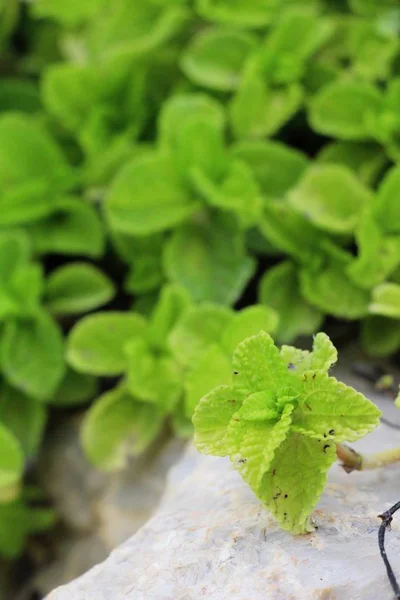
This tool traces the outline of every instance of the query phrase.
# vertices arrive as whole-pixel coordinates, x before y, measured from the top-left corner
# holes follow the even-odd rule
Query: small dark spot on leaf
[[[327,444],[325,445],[324,445],[323,449],[324,453],[326,453],[326,449],[330,448],[330,446],[331,445]]]
[[[239,374],[238,371],[233,371],[233,372],[234,375],[238,375]]]
[[[273,468],[272,473],[273,476],[276,475],[276,469],[274,469]]]
[[[335,431],[336,430],[333,429],[329,430],[329,435],[334,435]]]
[[[234,404],[236,403],[236,400],[235,399],[231,399],[230,398],[229,403]]]
[[[304,374],[303,379],[305,381],[307,381],[307,376],[308,375]]]
[[[288,498],[288,494],[284,494],[284,497],[285,499]]]
[[[281,495],[281,492],[276,493],[273,497],[273,500],[277,500]]]
[[[238,418],[232,417],[232,421],[233,420],[236,422],[240,422],[240,419]]]
[[[241,458],[243,459],[238,460],[238,464],[243,464],[247,463],[247,459],[245,458]]]
[[[287,367],[289,371],[290,370],[296,370],[296,366],[292,363],[289,363]]]
[[[327,436],[326,432],[325,434],[324,432],[323,437],[326,438]]]
[[[307,403],[305,403],[305,407],[310,411],[312,411],[312,410],[311,406]]]
[[[316,373],[314,373],[312,377],[312,378],[314,381],[316,377]]]

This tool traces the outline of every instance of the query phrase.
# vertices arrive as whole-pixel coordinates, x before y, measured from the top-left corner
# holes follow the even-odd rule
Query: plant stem
[[[337,444],[337,455],[340,460],[345,471],[349,473],[355,470],[367,470],[376,468],[391,464],[400,461],[400,447],[370,455],[363,455],[357,452],[349,446],[342,444]]]

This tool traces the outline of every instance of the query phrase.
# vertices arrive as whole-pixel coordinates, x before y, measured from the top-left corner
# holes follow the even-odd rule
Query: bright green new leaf
[[[312,352],[300,350],[292,346],[283,345],[281,349],[281,355],[288,368],[294,370],[297,374],[301,374],[307,371],[314,370],[320,370],[327,372],[337,360],[337,351],[327,335],[321,332],[314,336]]]
[[[319,327],[323,318],[322,314],[315,308],[306,302],[300,291],[296,267],[294,263],[288,261],[284,261],[268,269],[262,277],[259,286],[259,302],[273,308],[277,312],[279,319],[278,328],[276,334],[277,339],[282,342],[289,342],[295,339],[299,335],[308,335],[314,333]]]
[[[3,336],[0,348],[2,369],[5,379],[13,386],[27,395],[42,401],[50,401],[64,374],[65,369],[64,358],[64,344],[61,330],[54,320],[44,311],[38,311],[35,318],[25,321],[10,321],[5,324]]]
[[[26,457],[32,457],[36,455],[40,447],[47,419],[46,408],[36,400],[24,394],[3,382],[0,392],[0,421],[15,437],[18,441],[23,452]]]
[[[199,33],[192,41],[181,58],[181,67],[188,78],[198,85],[222,91],[231,91],[236,89],[239,84],[242,70],[249,53],[255,48],[255,38],[248,33],[222,28],[210,28]]]
[[[309,114],[309,120],[313,129],[323,134],[347,140],[365,140],[371,137],[369,125],[371,119],[377,115],[381,107],[382,100],[380,92],[370,84],[356,81],[334,81],[321,89],[311,100]]]
[[[223,332],[232,320],[233,316],[233,312],[228,308],[207,303],[202,305],[190,307],[178,321],[168,337],[168,343],[173,355],[179,363],[185,366],[193,365],[201,353],[205,351],[211,345],[220,342]]]
[[[128,365],[125,350],[125,346],[133,337],[146,335],[147,325],[145,319],[137,313],[107,312],[87,316],[81,319],[72,330],[68,338],[67,351],[67,360],[77,371],[97,375],[111,376],[121,374]]]
[[[369,307],[369,312],[374,314],[381,315],[388,317],[400,319],[400,285],[395,283],[388,282],[386,283],[382,283],[372,290],[372,296],[371,303]]]
[[[371,203],[373,196],[369,190],[361,184],[351,171],[344,166],[340,165],[327,164],[313,167],[307,171],[297,186],[288,195],[289,202],[295,209],[303,214],[317,226],[332,233],[345,233],[353,231],[360,218],[363,209]]]
[[[192,420],[195,428],[194,440],[198,450],[204,454],[211,454],[219,456],[226,456],[227,453],[224,441],[230,421],[233,416],[241,406],[241,401],[236,395],[231,386],[221,385],[210,392],[204,397],[198,403]]]
[[[245,162],[251,169],[261,187],[262,193],[271,197],[281,197],[291,188],[295,185],[305,170],[308,164],[308,158],[299,151],[274,140],[249,140],[237,142],[233,145],[231,150],[234,156]]]
[[[151,345],[155,349],[162,350],[166,348],[169,334],[179,319],[191,304],[190,294],[185,289],[173,284],[170,284],[163,287],[161,291],[159,300],[153,311],[149,322],[149,326],[147,338]]]
[[[264,475],[257,494],[276,519],[281,527],[295,534],[302,533],[308,533],[314,529],[310,520],[310,515],[314,509],[325,486],[328,470],[336,458],[335,445],[322,442],[302,435],[298,433],[291,433],[275,452],[275,457],[268,472]]]
[[[44,299],[47,307],[52,314],[71,314],[88,312],[109,302],[114,297],[115,293],[114,285],[109,278],[93,265],[86,263],[80,263],[76,262],[67,264],[60,267],[51,273],[46,282]]]
[[[83,3],[78,0],[70,0],[67,4],[60,0],[36,0],[32,5],[31,9],[34,15],[40,18],[50,18],[59,22],[67,27],[74,27],[89,19],[94,17],[104,4],[104,0],[86,0]]]
[[[165,153],[155,152],[149,152],[144,155],[134,159],[123,167],[113,182],[107,199],[106,214],[112,228],[124,233],[135,235],[146,235],[167,229],[178,224],[186,219],[198,208],[198,204],[192,199],[180,180],[171,156]]]
[[[334,438],[335,442],[348,441],[354,441],[362,437],[371,431],[378,425],[381,413],[375,405],[355,390],[323,372],[306,371],[303,376],[303,388],[300,393],[301,401],[293,414],[293,427],[304,433],[322,441],[328,438]]]
[[[164,259],[165,271],[170,280],[182,286],[188,290],[194,300],[198,302],[207,301],[227,305],[233,304],[240,295],[253,274],[255,266],[254,260],[246,254],[244,246],[244,236],[231,221],[220,215],[211,219],[207,217],[195,223],[191,223],[177,230],[165,246]]]
[[[157,434],[162,424],[162,417],[155,406],[138,402],[126,389],[122,384],[120,386],[100,396],[86,414],[81,433],[82,444],[86,453],[94,465],[105,470],[123,469],[126,465],[128,456],[136,451],[144,450]]]

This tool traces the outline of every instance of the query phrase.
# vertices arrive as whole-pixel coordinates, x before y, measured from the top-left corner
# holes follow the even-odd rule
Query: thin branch
[[[338,457],[341,461],[341,465],[345,471],[349,473],[355,470],[363,471],[377,468],[395,463],[400,461],[400,447],[369,455],[364,455],[356,451],[352,448],[344,444],[339,443],[336,448]]]
[[[381,556],[386,568],[387,574],[395,596],[396,600],[400,600],[400,588],[397,582],[397,580],[389,561],[387,555],[385,548],[385,534],[387,529],[389,528],[393,518],[393,514],[400,509],[400,502],[398,502],[389,509],[382,514],[378,515],[382,520],[378,533],[378,540],[380,552]]]

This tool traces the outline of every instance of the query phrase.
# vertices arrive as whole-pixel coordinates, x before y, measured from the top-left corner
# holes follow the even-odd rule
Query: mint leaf
[[[386,164],[386,158],[382,152],[378,144],[347,141],[342,141],[338,142],[333,142],[324,146],[316,159],[320,163],[331,163],[343,165],[347,167],[353,171],[364,185],[374,185]]]
[[[208,304],[204,304],[199,306],[193,306],[188,309],[177,322],[168,337],[168,345],[177,361],[184,366],[194,364],[200,354],[206,350],[211,345],[220,342],[223,332],[233,318],[233,311],[225,307]]]
[[[185,289],[173,284],[168,284],[162,290],[157,304],[155,307],[149,322],[148,339],[152,347],[156,349],[162,350],[167,347],[167,343],[168,335],[175,325],[191,304],[190,296]]]
[[[99,313],[82,318],[75,326],[70,333],[67,346],[67,360],[77,371],[97,375],[111,376],[121,374],[127,366],[127,358],[125,352],[125,346],[133,337],[145,335],[147,328],[146,320],[138,314],[133,313],[111,312]]]
[[[15,498],[18,494],[20,481],[23,475],[24,463],[24,458],[22,450],[15,436],[0,422],[0,504],[9,502]]]
[[[400,346],[400,321],[382,316],[377,316],[373,315],[363,320],[361,328],[361,343],[364,350],[369,354],[373,356],[382,357],[388,356],[397,351]]]
[[[319,332],[314,338],[312,352],[306,351],[302,351],[292,346],[283,345],[281,349],[281,355],[288,368],[293,369],[298,375],[310,370],[320,370],[327,372],[337,360],[337,351],[329,338],[326,334]]]
[[[276,334],[277,339],[282,342],[290,342],[299,335],[306,335],[314,333],[318,328],[322,321],[322,314],[315,308],[306,302],[301,294],[299,284],[296,266],[287,260],[282,262],[268,269],[261,278],[259,286],[259,299],[260,303],[270,306],[277,312],[279,319],[278,328]]]
[[[8,431],[14,435],[26,457],[32,457],[36,456],[41,444],[45,426],[47,421],[46,408],[41,404],[5,383],[2,384],[1,391],[0,416],[0,422],[6,427]]]
[[[199,14],[204,18],[217,22],[241,28],[261,28],[268,24],[272,19],[278,7],[278,2],[275,0],[248,0],[245,5],[239,0],[196,0],[196,8]]]
[[[194,212],[198,206],[192,199],[181,183],[172,159],[168,154],[149,151],[146,155],[134,159],[123,167],[113,182],[107,199],[106,212],[110,225],[118,231],[134,235],[146,235],[167,229],[182,222]],[[135,189],[135,195],[131,195],[131,189]]]
[[[400,180],[400,168],[396,166],[393,167],[386,173],[384,178],[379,187],[375,205],[374,208],[377,220],[385,232],[390,233],[400,233],[400,216],[398,208],[400,200],[399,190]]]
[[[220,346],[216,344],[212,344],[202,352],[189,368],[184,380],[185,396],[185,413],[187,417],[191,418],[198,403],[210,390],[221,385],[229,384],[231,381],[231,362],[230,358]]]
[[[369,309],[371,313],[393,318],[400,318],[400,285],[395,283],[387,282],[379,284],[372,292],[372,300]]]
[[[97,379],[93,376],[77,372],[68,367],[64,376],[59,386],[51,400],[51,405],[71,407],[87,403],[94,398],[97,392]]]
[[[303,376],[303,388],[300,394],[301,400],[298,407],[293,414],[293,427],[298,429],[305,434],[320,439],[322,444],[324,438],[333,438],[335,442],[348,441],[354,441],[362,437],[371,431],[377,426],[381,414],[377,407],[354,389],[321,372],[306,371]]]
[[[255,266],[253,259],[246,255],[243,235],[230,220],[226,219],[221,215],[212,219],[206,218],[196,223],[191,223],[177,230],[165,246],[164,257],[164,265],[166,273],[170,280],[182,286],[188,290],[194,300],[198,302],[206,301],[229,305],[234,303],[240,295],[253,274]]]
[[[273,335],[278,327],[278,315],[274,309],[266,306],[254,305],[241,310],[234,315],[230,323],[227,325],[222,334],[221,343],[222,346],[229,356],[233,353],[240,341],[246,338],[257,334],[261,330]]]
[[[375,87],[367,83],[352,81],[334,81],[321,89],[313,98],[310,104],[309,119],[312,128],[323,134],[347,140],[364,140],[371,138],[369,123],[380,111],[382,100],[380,93]]]
[[[353,231],[360,218],[363,208],[372,202],[373,197],[370,191],[360,183],[350,170],[342,165],[328,165],[314,166],[306,172],[296,188],[289,192],[288,198],[291,205],[297,210],[303,214],[319,227],[333,233],[345,233]]]
[[[42,254],[53,253],[72,255],[82,255],[97,258],[103,254],[105,243],[103,225],[95,209],[77,198],[64,197],[58,200],[54,204],[53,214],[27,226],[27,230],[31,238],[35,251]]]
[[[262,391],[268,389],[275,391],[283,385],[289,385],[294,384],[294,379],[288,371],[270,335],[262,331],[257,335],[253,336],[241,342],[237,347],[233,355],[232,364],[234,372],[233,385],[233,390],[241,398],[253,393]]]
[[[58,326],[46,312],[40,310],[34,319],[23,321],[10,321],[5,324],[3,336],[0,348],[2,364],[2,371],[7,381],[16,388],[29,396],[42,401],[49,401],[63,377],[65,368],[64,361],[64,348],[62,334]]]
[[[34,83],[26,79],[22,79],[8,78],[4,77],[0,83],[0,111],[14,111],[25,112],[29,114],[33,114],[37,113],[42,109],[40,97],[37,88]]]
[[[213,89],[224,91],[235,90],[239,84],[242,69],[249,54],[255,46],[255,38],[248,33],[226,29],[211,28],[199,33],[192,41],[181,58],[181,65],[186,76],[196,84]]]
[[[219,456],[226,456],[228,453],[224,442],[228,427],[231,419],[240,407],[241,403],[239,399],[234,392],[231,386],[221,385],[201,399],[197,406],[192,420],[195,427],[194,441],[198,450],[204,454],[211,454]]]
[[[87,455],[93,464],[102,469],[107,470],[123,469],[126,465],[129,454],[144,450],[157,434],[161,426],[162,419],[157,408],[152,405],[138,402],[123,386],[119,386],[99,397],[86,414],[81,434],[83,447]]]
[[[84,3],[80,3],[75,0],[66,4],[61,0],[37,0],[32,6],[31,10],[36,17],[43,18],[50,18],[55,20],[68,27],[74,27],[95,16],[104,3],[104,0],[88,0]]]
[[[273,197],[281,197],[291,188],[295,185],[305,170],[308,164],[308,158],[299,151],[274,140],[249,140],[247,141],[239,141],[234,144],[231,149],[232,154],[246,163],[251,169],[261,187],[263,194]]]
[[[113,284],[110,279],[94,266],[86,263],[77,263],[68,264],[60,267],[51,273],[46,282],[45,293],[45,304],[52,314],[71,314],[88,312],[102,305],[107,303],[114,297],[115,291]]]
[[[294,533],[306,533],[313,530],[309,517],[316,505],[325,486],[328,469],[336,459],[335,445],[319,443],[314,439],[309,438],[298,433],[293,433],[276,449],[274,459],[271,464],[268,472],[264,476],[257,493],[260,498],[277,520],[281,527]]]

